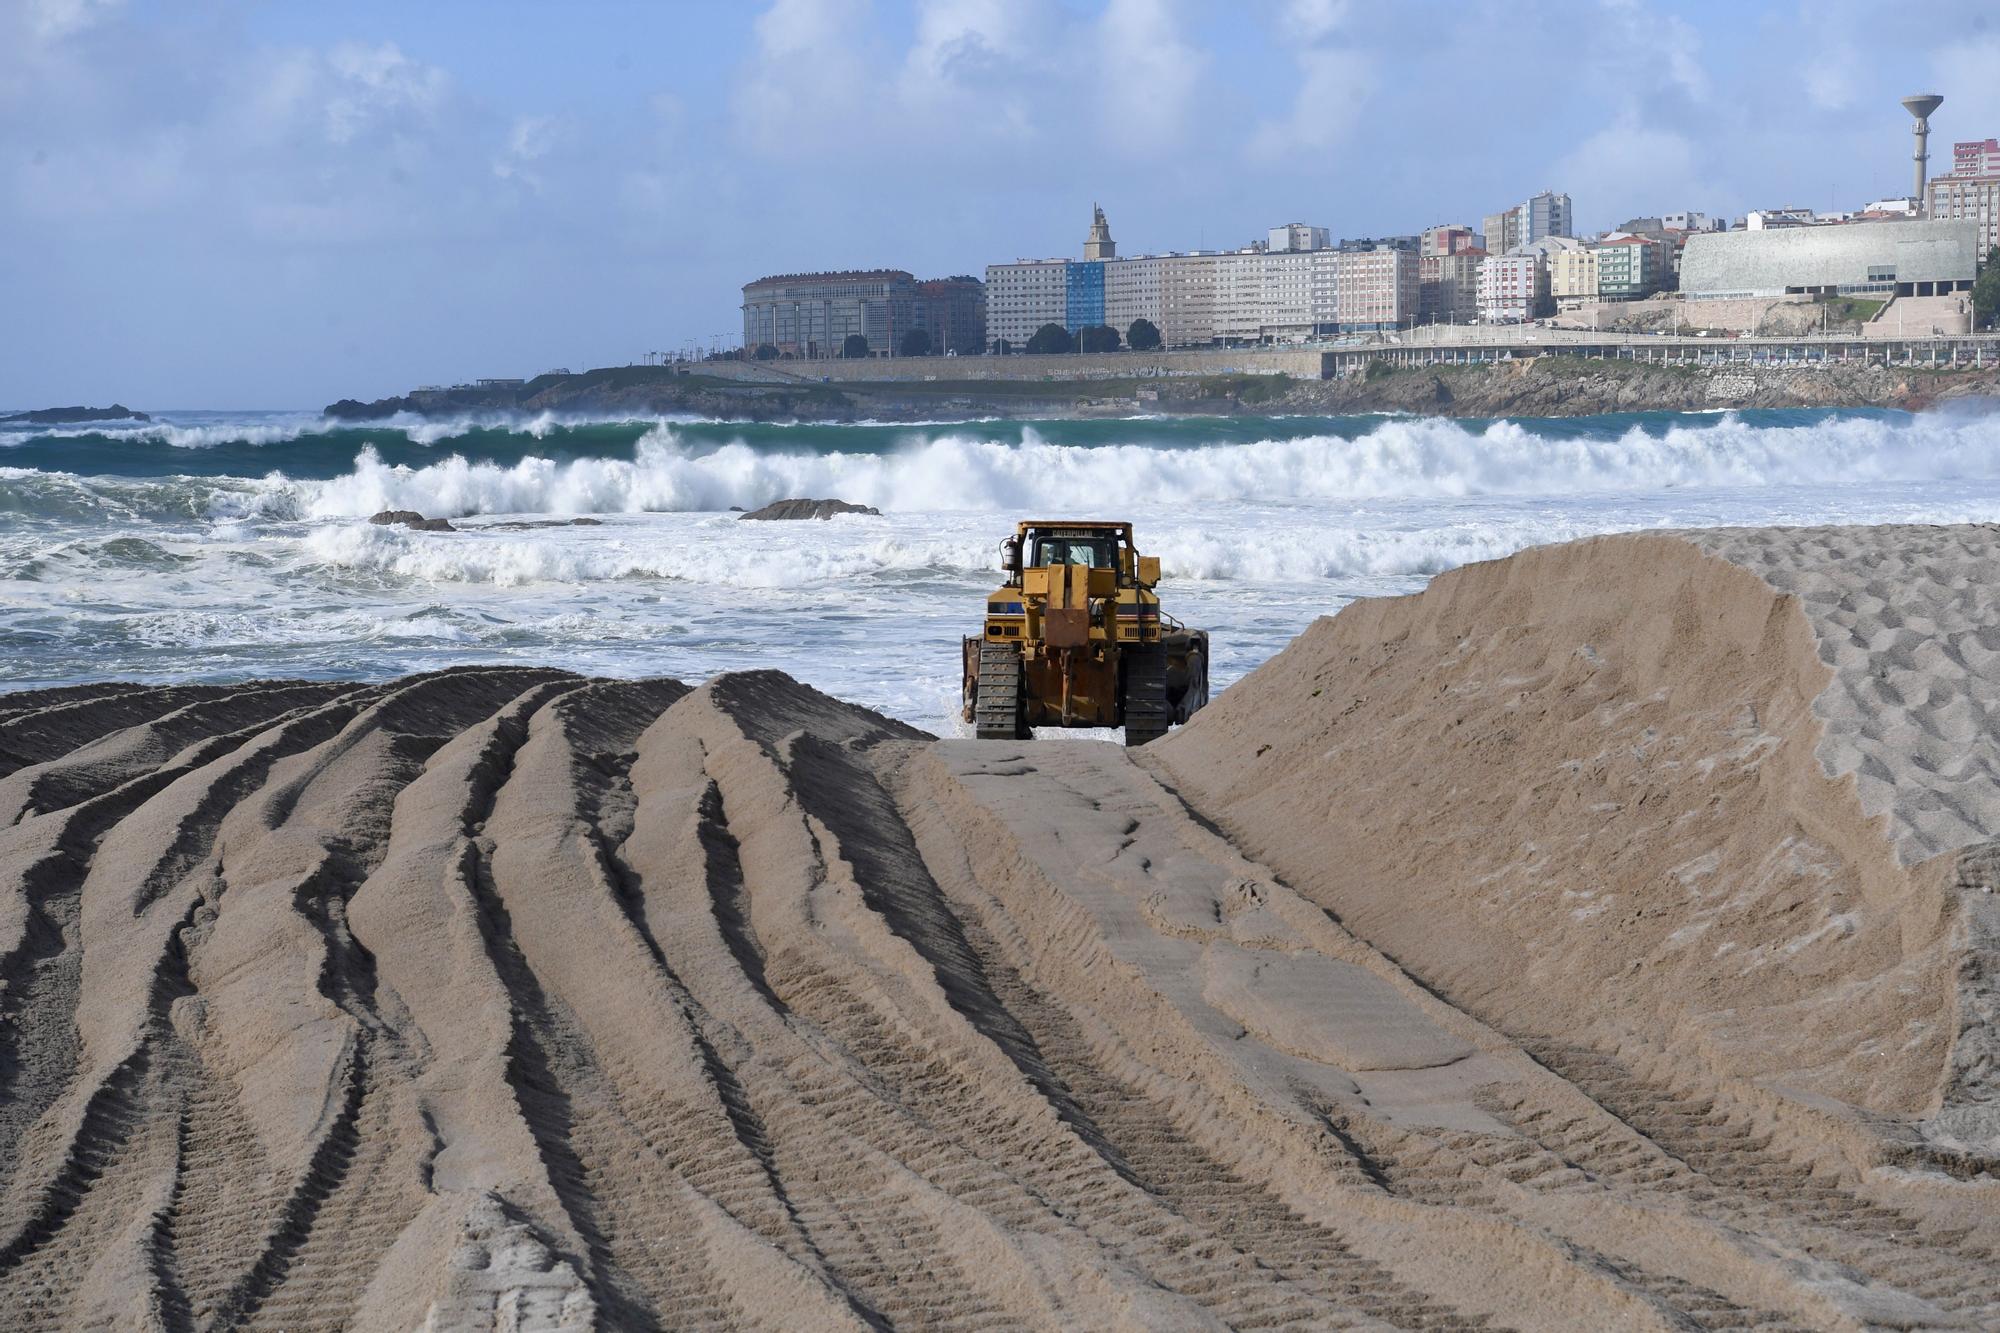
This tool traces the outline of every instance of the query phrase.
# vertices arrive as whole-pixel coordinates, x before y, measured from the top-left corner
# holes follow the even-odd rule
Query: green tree
[[[1075,348],[1071,336],[1061,324],[1050,322],[1040,326],[1027,342],[1025,350],[1029,355],[1070,353]]]
[[[2000,245],[1990,248],[1982,269],[1972,289],[1972,297],[1976,323],[1988,325],[2000,325]]]
[[[1084,328],[1078,335],[1079,350],[1086,352],[1116,352],[1120,346],[1120,338],[1118,332],[1109,326],[1100,325]]]
[[[851,333],[843,340],[841,356],[845,359],[865,359],[871,354],[866,336],[856,333]]]
[[[932,348],[931,338],[926,330],[918,328],[908,329],[902,336],[898,348],[899,355],[906,357],[921,357],[930,355]]]
[[[779,349],[771,343],[760,343],[755,350],[755,358],[760,361],[766,361],[777,359],[779,355]]]
[[[992,348],[992,354],[1004,356],[1013,354],[1015,349],[1010,339],[998,338],[993,341]]]
[[[1126,334],[1126,343],[1133,351],[1150,351],[1157,350],[1163,345],[1159,328],[1149,320],[1140,317],[1132,322]]]

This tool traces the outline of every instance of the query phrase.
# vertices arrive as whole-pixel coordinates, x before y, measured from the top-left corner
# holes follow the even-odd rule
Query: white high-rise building
[[[1216,337],[1215,313],[1220,255],[1214,252],[1194,252],[1170,256],[1162,269],[1162,318],[1160,325],[1165,344],[1176,347],[1206,346],[1214,342]]]
[[[1398,249],[1340,252],[1339,325],[1344,329],[1389,329],[1416,321],[1420,302],[1420,257],[1413,251]]]
[[[1312,251],[1329,248],[1330,234],[1327,228],[1294,222],[1269,229],[1267,247],[1272,252]]]
[[[986,266],[987,318],[986,335],[989,347],[1003,340],[1019,353],[1037,329],[1046,323],[1065,324],[1067,315],[1067,285],[1068,259],[1045,259]]]
[[[1163,332],[1163,273],[1171,257],[1144,255],[1113,259],[1105,262],[1105,322],[1125,340],[1133,322],[1143,318]]]

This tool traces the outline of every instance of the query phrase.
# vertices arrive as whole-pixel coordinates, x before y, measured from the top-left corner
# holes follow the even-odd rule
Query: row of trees
[[[1150,321],[1142,318],[1133,321],[1122,339],[1117,329],[1103,325],[1085,327],[1073,337],[1063,325],[1051,322],[1040,326],[1022,349],[1016,349],[1008,339],[995,340],[992,351],[1003,355],[1021,350],[1029,354],[1050,354],[1116,352],[1123,345],[1134,351],[1153,351],[1163,346],[1159,329]],[[901,336],[896,349],[898,356],[917,357],[933,355],[934,347],[930,334],[922,329],[910,329]],[[856,333],[845,336],[840,355],[844,359],[865,359],[871,354],[866,336]],[[774,344],[764,343],[755,347],[753,355],[759,361],[775,360],[782,354]]]
[[[1082,328],[1073,337],[1064,325],[1050,322],[1039,327],[1021,350],[1034,355],[1114,352],[1121,349],[1121,338],[1117,329],[1104,325]],[[1161,334],[1151,321],[1142,318],[1133,321],[1122,340],[1122,344],[1135,351],[1157,350],[1162,344]],[[996,340],[994,351],[1008,355],[1016,350],[1007,339]]]

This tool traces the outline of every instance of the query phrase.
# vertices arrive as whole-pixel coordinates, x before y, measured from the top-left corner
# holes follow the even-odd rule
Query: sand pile
[[[1098,742],[944,743],[766,672],[696,687],[490,667],[372,686],[266,683],[227,689],[109,687],[0,696],[0,1295],[19,1327],[1131,1327],[1673,1328],[1978,1327],[2000,1319],[1986,990],[1988,765],[1914,745],[1979,706],[1976,615],[1940,591],[1921,613],[1955,641],[1933,704],[1838,645],[1914,662],[1876,609],[1812,612],[1826,561],[1793,536],[1706,534],[1734,565],[1676,537],[1592,542],[1460,572],[1417,599],[1360,605],[1317,627],[1169,742],[1137,755]],[[1869,574],[1908,609],[1925,563]]]

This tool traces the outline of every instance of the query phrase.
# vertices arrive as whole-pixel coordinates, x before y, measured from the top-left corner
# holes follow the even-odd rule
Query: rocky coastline
[[[1671,366],[1547,356],[1497,365],[1394,368],[1379,363],[1364,374],[1325,380],[1248,374],[1082,380],[851,381],[838,384],[747,381],[640,366],[537,379],[518,386],[427,391],[369,401],[344,399],[324,409],[335,420],[381,420],[400,415],[445,419],[482,414],[693,415],[725,420],[796,421],[913,421],[960,417],[1103,418],[1138,414],[1239,415],[1406,413],[1464,418],[1595,415],[1620,412],[1861,407],[1920,410],[1955,401],[2000,398],[2000,367],[1928,369],[1852,362],[1812,366]]]

